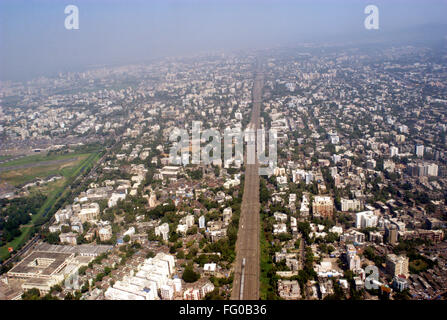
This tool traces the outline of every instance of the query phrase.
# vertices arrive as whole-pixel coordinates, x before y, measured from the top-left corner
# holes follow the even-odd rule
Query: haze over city
[[[447,300],[447,23],[447,1],[281,0],[88,1],[0,0],[0,300],[66,300],[115,301],[97,310],[121,308],[120,300],[144,300],[145,314],[160,311],[165,318],[232,318],[277,319],[281,313],[299,317],[307,299],[316,303],[307,305],[315,315],[325,308],[334,314],[336,307],[326,301],[345,301],[371,312],[357,301],[408,301],[396,311],[422,306],[412,300]],[[341,314],[363,315],[350,310]],[[83,306],[77,309],[93,317]]]
[[[282,45],[294,45],[303,41],[341,41],[368,42],[380,37],[390,40],[415,39],[447,33],[445,23],[446,1],[435,0],[427,2],[414,0],[373,1],[380,9],[380,29],[370,33],[363,27],[364,9],[371,1],[361,0],[331,1],[327,0],[309,1],[279,0],[275,1],[257,0],[231,0],[227,1],[211,0],[125,1],[109,0],[70,1],[32,0],[1,0],[0,5],[0,80],[18,80],[65,71],[79,71],[92,66],[141,62],[160,57],[190,55],[219,50],[227,52],[244,49],[259,49]],[[64,27],[64,7],[69,4],[77,5],[79,10],[80,29],[68,31]],[[425,28],[421,36],[421,25]]]

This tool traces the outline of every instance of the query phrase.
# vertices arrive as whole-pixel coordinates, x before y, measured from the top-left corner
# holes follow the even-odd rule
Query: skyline
[[[430,6],[422,1],[412,1],[410,6],[407,1],[349,1],[337,2],[324,0],[314,4],[309,1],[207,1],[145,1],[133,0],[129,6],[120,1],[82,1],[58,2],[57,1],[0,1],[0,80],[27,80],[41,76],[50,76],[62,72],[75,72],[101,65],[140,63],[151,59],[169,56],[173,57],[198,54],[213,51],[232,51],[282,46],[295,46],[301,42],[340,41],[367,42],[377,39],[400,40],[406,37],[423,38],[426,33],[433,36],[437,33],[447,35],[446,25],[442,26],[447,6],[446,1],[430,1]],[[366,15],[363,11],[368,4],[377,5],[380,11],[380,30],[366,30],[363,25]],[[71,3],[79,7],[80,30],[65,30],[64,25],[65,15],[64,8]]]

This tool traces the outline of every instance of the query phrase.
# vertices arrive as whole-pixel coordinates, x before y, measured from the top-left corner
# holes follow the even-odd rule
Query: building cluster
[[[73,290],[63,285],[62,294],[74,293],[83,299],[202,299],[209,294],[228,298],[231,292],[231,275],[234,270],[235,238],[241,206],[244,163],[243,151],[222,139],[223,147],[234,147],[234,158],[213,159],[209,165],[195,160],[204,159],[208,138],[202,133],[209,129],[223,137],[226,129],[241,133],[248,128],[251,115],[255,56],[223,54],[182,59],[165,59],[150,64],[105,68],[38,79],[24,83],[5,83],[0,90],[0,129],[1,155],[16,152],[71,150],[75,145],[102,145],[103,155],[93,168],[74,182],[71,195],[43,228],[44,241],[59,242],[63,252],[51,248],[30,247],[24,258],[7,273],[2,285],[14,291],[36,287],[47,293],[50,287],[61,282],[72,271],[81,269],[83,289]],[[297,49],[268,49],[259,61],[265,78],[259,128],[276,130],[278,161],[266,163],[272,170],[271,174],[261,177],[262,224],[275,276],[274,291],[283,299],[321,299],[341,294],[371,299],[375,294],[365,289],[368,266],[376,266],[380,272],[376,283],[384,294],[405,292],[413,298],[430,299],[444,295],[447,280],[445,236],[447,173],[447,94],[445,89],[447,66],[441,63],[442,54],[423,47],[391,47],[372,53],[360,48],[324,48],[310,45]],[[96,247],[109,243],[108,250],[96,255],[75,254],[84,246]]]
[[[272,172],[265,180],[270,197],[264,205],[268,220],[266,235],[279,255],[285,250],[290,255],[298,255],[299,270],[305,269],[307,252],[301,246],[312,249],[313,259],[312,266],[317,276],[305,283],[300,283],[302,299],[322,299],[337,292],[334,287],[340,287],[346,296],[360,293],[365,298],[372,298],[365,290],[365,267],[375,264],[380,270],[378,284],[382,291],[395,294],[404,290],[412,298],[434,299],[443,294],[442,287],[446,279],[441,270],[445,270],[445,252],[441,249],[445,242],[447,202],[445,196],[447,181],[446,117],[447,99],[444,82],[446,66],[431,58],[426,49],[413,47],[386,49],[374,56],[360,49],[349,51],[342,49],[329,53],[316,46],[302,49],[299,53],[290,51],[269,60],[266,69],[266,82],[262,124],[277,131],[278,139],[278,161]],[[285,266],[283,260],[273,259],[280,279],[277,284],[278,296],[287,297],[289,290],[283,285],[295,271],[290,263]],[[419,63],[401,61],[404,56],[422,59]],[[424,282],[430,285],[431,294],[425,294]],[[412,284],[415,274],[424,280]],[[428,253],[425,249],[427,245],[433,249]],[[430,93],[420,88],[430,88]]]

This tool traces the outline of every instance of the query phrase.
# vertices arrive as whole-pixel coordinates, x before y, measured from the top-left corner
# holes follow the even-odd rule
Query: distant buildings
[[[281,223],[277,224],[273,224],[273,234],[276,235],[284,233],[287,233],[287,225],[284,223]]]
[[[367,168],[372,170],[376,168],[376,161],[374,159],[371,159],[367,160],[366,164]]]
[[[356,230],[350,230],[352,231],[346,232],[340,235],[340,241],[346,243],[350,242],[355,243],[364,243],[365,241],[365,234]]]
[[[346,249],[347,253],[346,254],[347,261],[349,269],[354,271],[357,270],[361,269],[361,262],[360,258],[357,254],[357,252],[355,248],[352,244],[347,244]]]
[[[399,275],[401,276],[396,276],[393,278],[393,282],[392,285],[396,290],[401,292],[405,290],[409,287],[408,282],[408,281],[405,276]]]
[[[407,169],[408,174],[412,176],[424,177],[427,176],[438,176],[438,165],[433,163],[429,164],[430,163],[412,163],[408,164]]]
[[[329,134],[329,139],[331,143],[332,144],[338,144],[340,140],[339,141],[339,137],[336,132],[333,132]]]
[[[447,67],[424,58],[424,65],[405,63],[404,59],[389,60],[389,54],[406,56],[416,48],[395,49],[382,56],[379,73],[365,60],[351,50],[328,57],[270,59],[265,86],[274,91],[280,84],[292,91],[280,90],[264,97],[262,127],[276,129],[279,143],[278,163],[272,164],[274,177],[266,179],[271,205],[263,206],[271,221],[266,236],[275,242],[274,262],[277,268],[278,294],[282,299],[299,299],[304,288],[303,297],[319,299],[332,294],[337,280],[345,293],[365,287],[365,273],[361,266],[370,263],[360,249],[374,246],[374,254],[386,260],[386,269],[393,279],[392,286],[397,292],[409,288],[413,298],[435,297],[445,286],[445,222],[440,218],[445,210],[444,197],[446,177],[445,118],[446,97],[442,89]],[[203,127],[215,128],[221,133],[228,127],[244,130],[252,99],[251,57],[239,57],[214,63],[195,61],[194,65],[171,63],[146,68],[141,66],[116,72],[105,69],[99,75],[84,73],[79,84],[77,76],[60,77],[49,82],[48,89],[31,83],[22,89],[11,87],[6,96],[2,85],[0,97],[20,97],[21,109],[13,105],[0,107],[2,137],[11,147],[23,140],[25,147],[47,141],[68,139],[73,145],[61,145],[55,152],[76,152],[78,141],[104,141],[108,153],[87,177],[91,183],[74,198],[72,204],[58,210],[49,231],[60,234],[60,240],[68,245],[61,252],[70,254],[66,260],[42,253],[18,264],[23,268],[13,269],[7,278],[26,282],[22,289],[36,287],[46,292],[78,266],[88,262],[95,252],[77,256],[78,240],[115,242],[116,234],[128,236],[143,246],[132,255],[126,255],[126,264],[119,264],[123,252],[117,248],[101,263],[88,268],[82,280],[92,281],[107,267],[114,269],[89,292],[84,292],[82,298],[151,300],[200,299],[215,288],[207,276],[228,277],[227,270],[217,263],[204,263],[200,279],[182,290],[182,281],[173,274],[174,258],[161,254],[151,260],[143,258],[149,252],[167,252],[169,235],[173,224],[183,252],[194,242],[228,240],[227,229],[234,217],[232,209],[241,181],[243,151],[235,150],[235,159],[226,159],[221,168],[202,165],[188,167],[172,165],[168,153],[172,143],[169,138],[173,128],[190,128],[189,121],[201,120]],[[419,274],[408,277],[408,258],[386,254],[401,240],[428,239],[433,245],[415,247],[416,253],[439,262]],[[307,254],[311,250],[315,258],[312,265],[318,276],[302,287],[293,278],[303,266],[301,248]],[[334,194],[342,195],[339,209],[344,213],[334,226],[320,224],[311,217],[330,218],[334,216]],[[190,144],[181,148],[182,160],[187,160],[202,141],[201,137],[193,137]],[[172,201],[175,208],[168,207],[169,224],[157,214],[164,205],[145,215],[147,211]],[[100,217],[111,221],[121,200],[125,211],[114,228]],[[438,87],[436,98],[422,95],[420,88],[427,84]],[[117,89],[122,74],[126,80],[129,76],[139,85]],[[396,69],[414,85],[393,80]],[[313,241],[304,241],[300,232],[308,223],[310,227],[308,235]],[[199,246],[197,255],[215,255],[207,247]],[[346,270],[354,272],[353,282],[342,279]],[[410,101],[418,108],[389,108],[395,104],[405,106]],[[70,92],[80,84],[89,90],[77,93]],[[231,288],[222,285],[218,290],[227,294]],[[97,78],[105,88],[97,91]],[[24,186],[38,187],[34,181]],[[196,218],[200,232],[195,232]],[[378,50],[374,58],[381,59]],[[12,191],[1,189],[0,194]],[[374,83],[374,90],[367,89]]]
[[[395,167],[395,163],[391,160],[385,160],[384,163],[383,167],[385,171],[386,170],[392,172],[394,171],[396,166]]]
[[[165,166],[160,170],[160,174],[164,177],[176,177],[180,170],[180,167],[176,166]]]
[[[151,193],[148,199],[148,204],[150,208],[152,208],[156,206],[157,202],[157,198],[155,193],[151,192]]]
[[[81,210],[78,215],[82,223],[84,223],[91,220],[98,220],[100,211],[99,204],[95,203],[90,203],[90,204],[83,206]]]

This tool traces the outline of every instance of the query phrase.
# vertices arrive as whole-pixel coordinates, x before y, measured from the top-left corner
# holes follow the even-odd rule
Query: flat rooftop
[[[46,252],[42,251],[34,251],[26,257],[10,270],[7,274],[12,274],[16,273],[27,274],[30,276],[50,276],[56,272],[65,262],[69,258],[73,256],[73,253]]]
[[[35,248],[36,251],[54,252],[61,253],[72,253],[82,255],[97,256],[112,249],[114,246],[106,245],[97,245],[85,244],[73,246],[56,245],[52,245],[47,243],[39,243]]]

